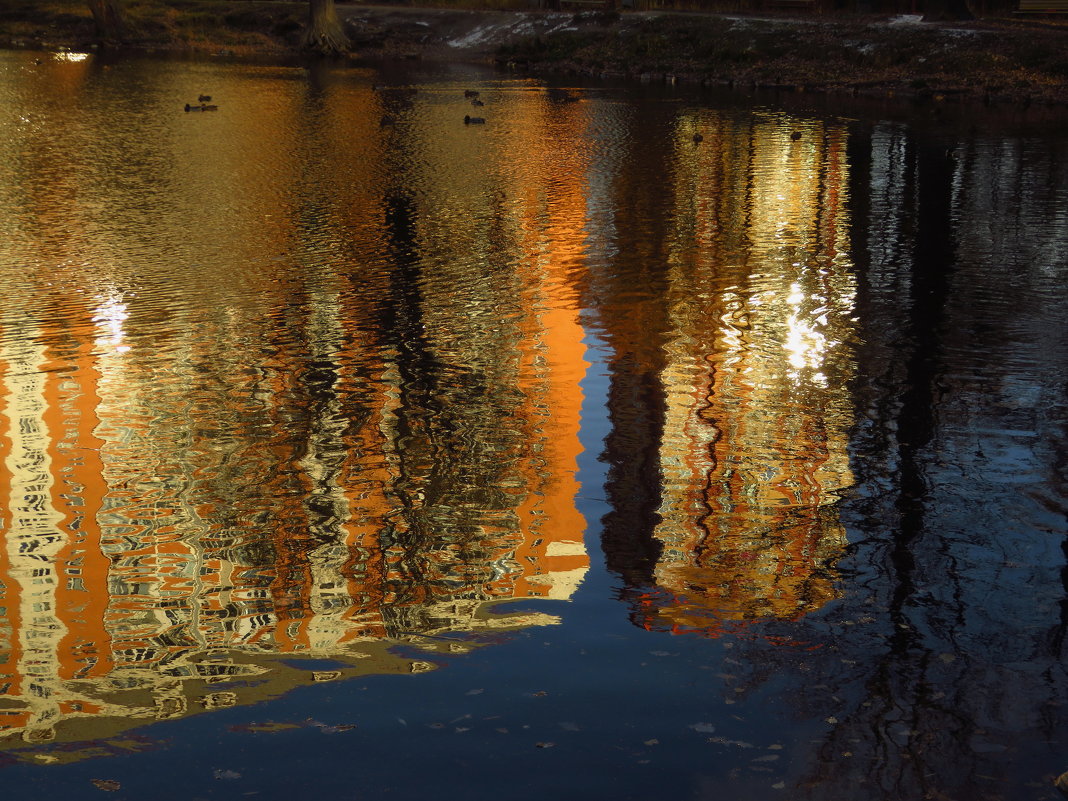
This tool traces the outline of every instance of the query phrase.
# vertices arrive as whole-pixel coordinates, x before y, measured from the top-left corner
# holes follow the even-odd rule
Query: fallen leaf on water
[[[92,779],[91,783],[99,789],[106,791],[118,791],[121,787],[120,782],[114,780],[100,779]]]
[[[318,727],[322,733],[330,734],[348,731],[356,728],[356,724],[346,724],[330,725],[320,724]]]
[[[235,780],[241,778],[241,774],[231,770],[225,770],[220,769],[213,771],[214,778],[221,780]]]
[[[551,742],[537,742],[535,747],[542,748],[551,748],[555,746],[555,743]]]
[[[715,728],[714,724],[701,722],[701,723],[690,724],[689,728],[702,733],[715,733]]]
[[[262,733],[267,733],[291,729],[299,728],[298,724],[268,721],[262,723],[254,722],[247,724],[230,726],[229,730],[235,732]]]
[[[754,747],[753,744],[743,741],[733,740],[722,737],[707,737],[707,742],[738,747],[748,749]]]
[[[659,745],[659,740],[655,738],[652,739],[644,741],[643,745],[649,746]]]
[[[465,694],[471,696],[480,694],[484,692],[483,688],[474,689],[470,690]]]

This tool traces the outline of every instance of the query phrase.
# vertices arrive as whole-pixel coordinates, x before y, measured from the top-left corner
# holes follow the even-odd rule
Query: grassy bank
[[[123,4],[125,19],[124,43],[136,49],[205,52],[227,50],[239,53],[283,53],[296,49],[308,12],[306,3],[294,3],[212,0],[131,0]],[[74,0],[53,0],[39,3],[32,0],[7,0],[0,8],[0,46],[51,49],[58,47],[87,48],[96,42],[96,31],[87,3]]]
[[[952,26],[923,25],[916,19],[756,19],[702,15],[668,14],[590,26],[545,37],[533,37],[502,46],[499,59],[529,70],[569,70],[580,73],[614,74],[717,84],[788,88],[793,90],[915,94],[943,97],[960,96],[1055,104],[1068,103],[1068,27],[1056,23],[992,20]]]
[[[1068,106],[1068,20],[1004,18],[957,24],[926,24],[915,17],[869,18],[816,15],[761,17],[677,12],[588,12],[553,15],[507,8],[522,0],[487,0],[497,7],[474,9],[459,4],[419,6],[338,5],[354,45],[354,58],[390,57],[492,61],[523,71],[625,76],[719,84],[852,93],[926,95],[934,98],[967,97],[993,101]],[[297,50],[308,12],[307,3],[244,0],[129,0],[126,4],[126,45],[137,49],[264,55],[292,54]],[[0,9],[0,46],[38,48],[91,47],[95,37],[92,19],[84,0],[8,0]],[[493,30],[493,36],[469,36],[475,30]],[[462,38],[479,44],[457,47]]]

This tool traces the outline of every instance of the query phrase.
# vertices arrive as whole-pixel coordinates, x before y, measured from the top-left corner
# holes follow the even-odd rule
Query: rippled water
[[[456,67],[435,71],[163,62],[0,53],[0,760],[0,779],[13,797],[253,798],[556,798],[1047,799],[1068,762],[1064,656],[1068,619],[1068,328],[1068,143],[1063,134],[908,116],[722,100],[667,91],[557,86]],[[184,112],[204,92],[219,110]]]

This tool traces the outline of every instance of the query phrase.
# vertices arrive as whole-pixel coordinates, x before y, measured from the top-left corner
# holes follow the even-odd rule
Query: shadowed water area
[[[1063,126],[1038,129],[721,98],[669,89],[562,86],[450,66],[424,72],[131,60],[0,52],[0,781],[5,799],[544,799],[816,800],[1058,799],[1052,780],[1068,768],[1068,486],[1068,141]],[[219,110],[184,112],[204,92]]]

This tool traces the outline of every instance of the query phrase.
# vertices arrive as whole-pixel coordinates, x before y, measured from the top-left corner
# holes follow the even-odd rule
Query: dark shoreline
[[[973,100],[992,106],[1068,108],[1068,21],[1045,18],[1007,18],[959,23],[927,23],[916,17],[753,16],[675,12],[594,12],[570,13],[491,11],[350,4],[337,6],[352,41],[352,52],[339,58],[356,64],[392,59],[481,63],[528,74],[566,75],[790,93],[915,100],[937,104]],[[306,7],[303,3],[217,2],[206,0],[183,14],[198,21],[191,29],[182,15],[134,20],[124,46],[109,51],[280,60],[300,59],[299,42]],[[40,50],[94,50],[91,19],[72,2],[69,13],[40,18],[9,11],[0,13],[0,47]]]

